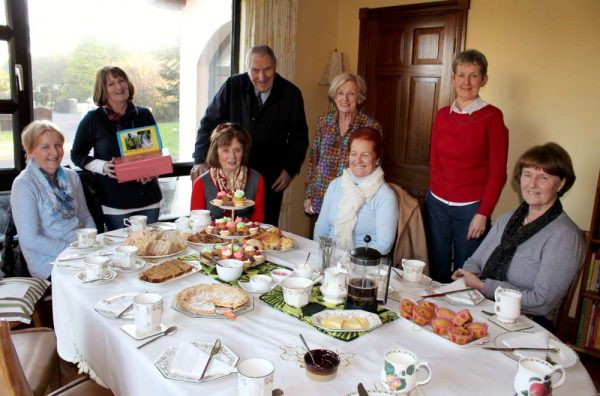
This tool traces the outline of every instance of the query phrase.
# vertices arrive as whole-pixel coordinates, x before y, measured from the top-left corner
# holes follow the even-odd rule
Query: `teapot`
[[[324,301],[329,303],[338,304],[343,303],[347,293],[346,276],[347,278],[347,270],[342,267],[341,263],[338,262],[336,266],[332,266],[324,270],[324,280],[320,289],[323,296]]]

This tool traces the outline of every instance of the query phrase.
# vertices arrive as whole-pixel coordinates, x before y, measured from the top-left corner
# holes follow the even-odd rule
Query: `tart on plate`
[[[249,302],[249,297],[247,292],[240,288],[222,284],[201,284],[184,289],[178,293],[176,298],[178,307],[193,314],[214,314],[217,308],[223,307],[234,310],[245,305]]]

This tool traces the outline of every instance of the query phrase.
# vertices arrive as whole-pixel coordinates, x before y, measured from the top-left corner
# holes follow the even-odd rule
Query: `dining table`
[[[282,390],[284,395],[354,395],[359,382],[369,391],[384,390],[381,380],[385,352],[396,347],[411,350],[420,361],[428,362],[432,376],[429,382],[414,389],[410,395],[514,395],[513,384],[519,363],[502,352],[482,349],[485,345],[494,346],[494,340],[506,333],[505,329],[491,322],[483,311],[494,311],[494,302],[487,299],[469,309],[475,321],[489,323],[488,343],[472,343],[467,346],[458,345],[400,317],[350,341],[337,339],[300,320],[274,308],[260,299],[258,294],[251,294],[253,309],[232,319],[190,317],[171,307],[181,289],[200,284],[219,283],[216,279],[201,271],[161,284],[150,284],[139,280],[136,272],[119,272],[115,278],[104,284],[82,283],[75,275],[84,268],[83,258],[55,264],[51,276],[54,323],[59,357],[75,364],[99,383],[111,389],[115,395],[238,395],[238,375],[234,373],[215,380],[201,383],[184,382],[166,378],[154,363],[169,349],[189,341],[214,343],[217,338],[242,360],[256,357],[269,360],[275,366],[273,388]],[[159,293],[163,298],[162,325],[178,327],[173,335],[163,337],[139,349],[141,343],[122,330],[123,325],[132,323],[132,319],[117,319],[104,316],[94,309],[99,301],[123,293],[140,293],[144,292]],[[299,334],[303,335],[310,347],[334,350],[342,359],[336,378],[326,382],[312,380],[306,375],[302,360],[305,351]],[[267,253],[265,258],[270,262],[293,268],[303,265],[309,253],[308,265],[319,267],[320,255],[318,242],[288,233],[296,242],[295,247],[285,252]],[[578,358],[576,364],[567,370],[565,383],[553,391],[554,395],[597,395],[592,379]],[[391,274],[394,299],[388,299],[385,308],[398,313],[400,298],[418,299],[427,292],[424,287],[408,287]],[[110,232],[115,238],[104,240],[99,249],[84,253],[88,255],[111,254],[119,243],[114,240],[126,235],[125,229]],[[461,309],[445,301],[433,300],[436,304],[455,310]],[[81,253],[68,247],[59,257]],[[183,254],[199,253],[196,247],[188,246]],[[546,331],[532,321],[532,331]],[[343,252],[338,252],[338,260]]]

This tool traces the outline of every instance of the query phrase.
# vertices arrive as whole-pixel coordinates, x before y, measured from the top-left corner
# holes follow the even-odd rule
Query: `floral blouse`
[[[312,206],[316,213],[320,212],[326,190],[332,180],[342,174],[343,170],[348,167],[348,160],[349,140],[353,132],[364,127],[370,127],[382,133],[382,128],[377,120],[359,111],[350,123],[348,132],[342,137],[340,133],[338,122],[338,111],[333,111],[321,115],[318,120],[315,139],[311,148],[307,175],[305,181],[305,199],[310,199]]]

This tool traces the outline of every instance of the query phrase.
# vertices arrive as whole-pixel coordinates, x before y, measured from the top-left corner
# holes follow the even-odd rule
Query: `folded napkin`
[[[482,301],[485,297],[477,290],[471,290],[463,292],[450,294],[443,296],[453,301],[460,304],[475,305]],[[434,290],[435,293],[444,293],[467,288],[464,279],[461,278],[449,284],[439,287]]]
[[[519,335],[515,335],[502,341],[508,347],[519,347],[542,348],[549,348],[549,334],[546,332],[535,332],[533,333],[524,333]],[[514,354],[521,357],[537,357],[542,359],[546,359],[548,353],[544,351],[533,351],[515,350]]]
[[[123,310],[133,302],[133,297],[117,301],[111,301],[110,303],[106,303],[106,301],[100,309],[103,311],[112,313],[115,316],[122,312]],[[134,310],[130,310],[124,314],[123,317],[129,317],[133,316],[132,311]]]
[[[180,343],[174,359],[171,365],[170,370],[171,374],[179,375],[191,378],[195,380],[199,380],[203,370],[209,357],[209,353],[204,352],[191,342],[188,341]],[[204,376],[204,378],[212,375],[221,374],[225,375],[236,371],[236,368],[228,365],[220,360],[219,354],[216,354],[211,360]]]

